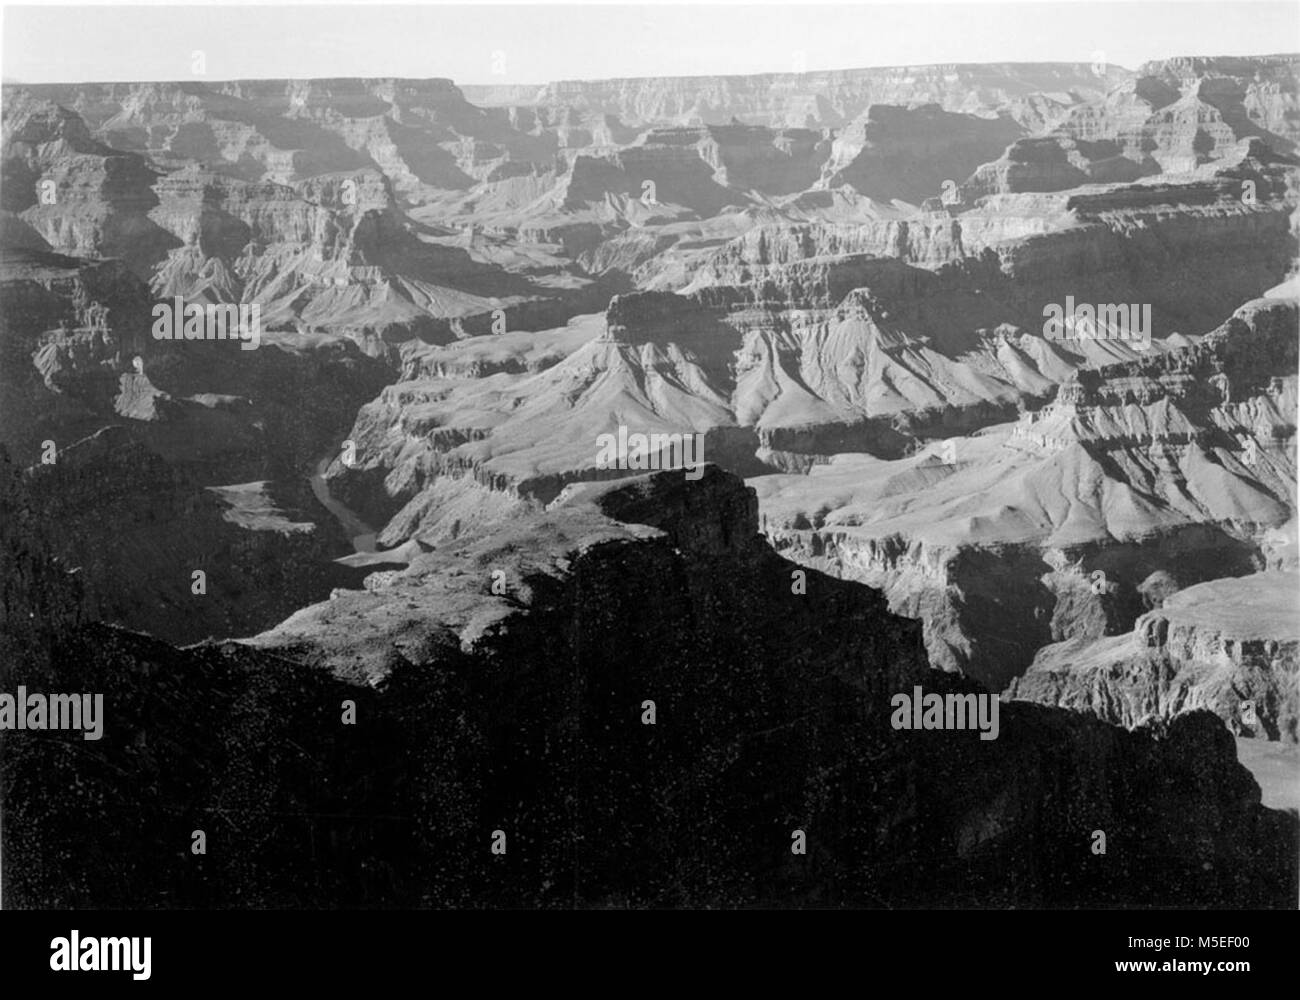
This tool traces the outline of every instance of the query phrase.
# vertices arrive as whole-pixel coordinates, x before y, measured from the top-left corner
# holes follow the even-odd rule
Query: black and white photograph
[[[1112,935],[1086,953],[1104,982],[1258,989],[1288,953],[1252,950],[1241,914],[1300,909],[1300,571],[1296,444],[1300,348],[1300,2],[796,3],[762,4],[4,4],[0,18],[0,964],[45,982],[201,985],[198,971],[167,973],[162,937],[115,930],[111,910],[153,923],[275,911],[277,929],[321,913],[511,911],[522,928],[540,911],[659,911],[779,911],[874,911],[935,920],[996,948],[1013,910],[1105,921]],[[6,929],[54,918],[37,948],[5,951]]]

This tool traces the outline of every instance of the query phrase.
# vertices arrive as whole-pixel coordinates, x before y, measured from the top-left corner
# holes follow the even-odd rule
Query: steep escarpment
[[[835,412],[841,425],[884,417],[922,427],[939,415],[951,425],[985,422],[1011,400],[1039,395],[1068,372],[1122,358],[1131,345],[1116,341],[1060,343],[1038,338],[1046,305],[1067,300],[1150,303],[1154,335],[1204,333],[1231,315],[1243,286],[1262,294],[1287,269],[1291,251],[1287,208],[1280,204],[1252,208],[1218,191],[1205,204],[1196,188],[1173,185],[1145,192],[1145,204],[1126,188],[1061,202],[1053,228],[1035,235],[1026,210],[1024,231],[1005,215],[989,226],[993,213],[857,226],[759,227],[723,248],[697,270],[673,322],[681,329],[720,321],[742,333],[733,404],[742,424],[756,419],[759,428],[798,421],[806,432]],[[645,334],[638,330],[637,300],[629,296],[610,309],[632,338],[673,336],[648,307]],[[1235,247],[1223,259],[1199,253],[1202,241]],[[877,364],[897,369],[886,377],[874,377]]]
[[[798,561],[885,588],[896,611],[925,619],[932,663],[968,673],[998,691],[1030,665],[1039,646],[1072,638],[1094,639],[1129,631],[1139,615],[1153,607],[1144,594],[1153,575],[1167,574],[1182,587],[1228,575],[1242,576],[1272,564],[1273,532],[1285,529],[1295,517],[1296,303],[1259,299],[1200,342],[1096,371],[1084,370],[1058,388],[1054,401],[980,435],[931,446],[918,456],[893,461],[846,455],[801,475],[755,479],[774,545]]]
[[[1092,142],[1061,137],[1049,136],[1020,139],[1014,142],[996,159],[981,165],[961,186],[963,198],[973,199],[987,194],[1060,191],[1095,183],[1128,182],[1159,170],[1152,162],[1138,163],[1122,155],[1122,148],[1114,141],[1101,140]]]
[[[1013,681],[1007,692],[1013,698],[1064,707],[1130,727],[1151,719],[1168,719],[1198,709],[1213,711],[1236,734],[1295,743],[1300,712],[1300,644],[1295,611],[1300,594],[1300,577],[1293,571],[1260,573],[1198,584],[1165,597],[1158,607],[1139,618],[1132,633],[1098,640],[1080,640],[1043,647],[1025,675]]]
[[[469,537],[459,549],[428,554],[369,594],[343,593],[252,642],[176,648],[141,635],[95,625],[67,629],[4,683],[105,692],[105,738],[91,744],[70,733],[5,739],[7,904],[202,906],[670,906],[1117,905],[1290,906],[1295,888],[1295,818],[1264,809],[1224,727],[1207,713],[1178,718],[1168,729],[1131,733],[1052,708],[1005,704],[996,741],[968,732],[901,732],[888,726],[890,694],[914,686],[959,692],[962,681],[926,671],[915,624],[890,616],[874,591],[808,572],[806,593],[791,592],[792,568],[758,540],[754,498],[739,482],[712,469],[696,484],[674,474],[570,493],[550,511],[517,524],[517,534]],[[195,828],[207,835],[207,855],[186,852]],[[1105,857],[1091,851],[1095,829],[1109,838]],[[807,836],[807,855],[790,853],[795,830]],[[828,610],[845,627],[832,636],[823,626]],[[496,570],[507,581],[504,594],[491,593]]]
[[[289,183],[315,175],[378,164],[405,189],[432,186],[457,189],[472,183],[470,175],[485,161],[500,162],[512,156],[519,160],[540,147],[543,156],[548,146],[518,132],[469,103],[449,79],[408,80],[384,79],[243,80],[209,84],[201,81],[110,84],[94,83],[13,86],[14,99],[51,101],[85,116],[92,128],[114,147],[141,153],[163,163],[198,159],[233,177]]]
[[[602,336],[583,322],[517,342],[533,344],[540,363],[483,364],[484,353],[519,356],[516,340],[472,341],[407,355],[405,379],[363,409],[349,436],[358,443],[358,463],[329,472],[340,494],[377,524],[402,513],[384,543],[397,545],[417,533],[454,534],[462,513],[440,517],[434,495],[420,495],[443,478],[462,478],[478,485],[452,491],[498,490],[515,499],[548,503],[567,482],[616,476],[598,465],[597,439],[603,433],[703,433],[708,458],[742,474],[805,469],[834,455],[865,453],[896,460],[934,439],[1015,420],[1020,409],[1036,409],[1080,371],[1174,350],[1228,318],[1245,288],[1262,294],[1287,272],[1291,239],[1287,209],[1261,175],[1260,202],[1249,206],[1217,182],[1109,187],[1060,196],[1038,235],[1023,235],[1016,221],[991,211],[849,227],[760,225],[712,253],[680,292],[640,291],[611,299]],[[1045,309],[1069,301],[1137,303],[1150,311],[1150,341],[1043,337]],[[1224,247],[1224,256],[1205,254],[1204,246]],[[978,234],[962,245],[966,225]]]
[[[732,77],[678,77],[555,82],[528,93],[487,88],[466,88],[467,93],[487,104],[518,104],[535,107],[571,107],[584,112],[615,115],[624,122],[660,122],[684,125],[725,124],[736,118],[746,123],[774,126],[842,125],[865,113],[870,104],[911,105],[933,103],[948,111],[970,113],[1008,107],[1027,118],[1044,113],[1045,105],[1034,100],[1042,95],[1058,95],[1056,105],[1069,107],[1069,94],[1100,98],[1109,87],[1131,76],[1130,71],[1111,65],[1096,68],[1088,64],[1050,63],[963,64],[761,74]]]
[[[1156,178],[1128,184],[1140,174],[1112,164],[1104,145],[1051,137],[1016,141],[999,159],[983,165],[961,184],[952,180],[946,190],[924,200],[920,210],[884,212],[876,208],[865,218],[852,218],[851,199],[838,209],[817,210],[818,204],[843,202],[847,188],[807,193],[784,204],[781,216],[754,220],[754,226],[693,266],[694,282],[729,283],[744,279],[746,267],[852,253],[890,256],[930,268],[995,249],[1008,272],[1022,278],[1069,274],[1086,284],[1100,274],[1110,283],[1123,283],[1125,270],[1140,281],[1143,267],[1169,268],[1167,254],[1175,252],[1184,259],[1202,256],[1205,246],[1227,240],[1237,245],[1228,257],[1258,257],[1245,246],[1251,242],[1268,246],[1274,272],[1285,271],[1297,248],[1285,230],[1294,226],[1298,161],[1275,152],[1257,138],[1248,139],[1200,171],[1181,178]],[[1042,271],[1025,267],[1030,260],[1040,263]]]
[[[547,326],[602,306],[611,292],[570,266],[562,278],[533,279],[438,240],[448,232],[415,224],[397,204],[415,189],[459,190],[473,185],[446,148],[461,148],[447,123],[458,123],[476,137],[504,133],[526,146],[533,140],[493,123],[457,95],[412,95],[403,88],[328,86],[319,81],[277,98],[263,87],[250,99],[199,85],[143,85],[103,97],[122,106],[111,116],[95,101],[72,101],[100,115],[94,135],[77,113],[44,98],[84,95],[78,88],[14,89],[5,106],[3,158],[7,242],[30,246],[35,237],[62,253],[83,258],[121,256],[161,299],[258,305],[268,333],[348,336],[373,355],[396,355],[396,345],[417,336],[431,342],[455,339],[464,323],[484,329],[502,312],[516,329]],[[533,154],[507,145],[490,155],[499,161]],[[457,177],[446,176],[438,156],[449,162]],[[403,153],[394,146],[394,132],[402,132]]]
[[[1281,152],[1293,151],[1300,132],[1297,110],[1300,106],[1300,58],[1293,53],[1256,57],[1181,57],[1150,62],[1138,68],[1137,74],[1144,87],[1167,86],[1185,92],[1194,89],[1197,97],[1217,110],[1225,123],[1247,135],[1260,136]]]
[[[1242,140],[1258,136],[1283,155],[1294,151],[1300,134],[1298,114],[1297,56],[1286,55],[1247,58],[1183,58],[1145,64],[1136,75],[1099,99],[1071,108],[1055,130],[1078,141],[1114,143],[1124,156],[1140,166],[1145,174],[1155,169],[1170,172],[1188,171],[1224,155]]]
[[[19,100],[16,107],[6,100],[0,158],[4,211],[15,213],[56,251],[80,257],[121,257],[142,277],[177,243],[147,215],[159,201],[151,188],[158,175],[149,162],[137,154],[116,150],[92,138],[81,119],[67,109],[44,103]]]
[[[0,285],[5,307],[0,313],[0,379],[6,390],[0,394],[0,414],[9,444],[29,446],[49,436],[89,427],[95,412],[110,412],[118,387],[118,372],[128,370],[134,357],[148,350],[148,327],[151,303],[144,285],[120,260],[91,261],[34,249],[18,249],[0,246]]]
[[[538,305],[565,319],[574,309],[568,302],[593,289],[591,282],[575,282],[576,288],[548,288],[474,258],[463,249],[423,240],[396,206],[386,176],[372,170],[316,177],[290,187],[274,183],[238,181],[189,168],[173,173],[156,185],[162,203],[154,214],[184,241],[158,269],[152,283],[154,293],[164,299],[177,294],[189,300],[258,304],[267,330],[349,336],[371,354],[396,359],[397,345],[417,337],[429,342],[453,340],[462,322],[487,325],[498,310],[517,325],[526,325]]]
[[[628,274],[673,247],[708,241],[721,234],[733,235],[753,224],[748,212],[765,211],[773,201],[793,197],[816,184],[832,150],[829,130],[748,126],[734,122],[696,127],[654,127],[631,133],[619,142],[567,148],[551,164],[515,165],[497,170],[480,187],[462,199],[444,200],[436,210],[422,210],[454,224],[468,221],[528,242],[558,243],[595,272],[617,267]],[[633,249],[633,245],[645,237],[652,245]]]
[[[1283,155],[1291,147],[1285,58],[1151,67],[1140,86],[1127,70],[1100,64],[947,65],[729,78],[591,81],[538,87],[524,105],[478,107],[449,80],[341,79],[11,86],[6,89],[6,126],[14,183],[34,226],[61,251],[80,255],[126,247],[142,275],[166,257],[164,284],[207,296],[243,293],[242,284],[265,290],[277,328],[323,330],[339,325],[374,352],[413,336],[434,340],[457,336],[456,322],[531,303],[510,321],[531,328],[561,323],[574,313],[558,304],[582,282],[576,269],[559,283],[514,281],[450,252],[442,240],[475,226],[526,245],[551,245],[583,268],[669,288],[703,248],[763,221],[890,221],[960,184],[963,202],[986,193],[1061,190],[1083,183],[1116,182],[1228,160],[1239,142],[1259,140]],[[382,234],[417,264],[414,272],[357,259],[362,238],[350,239],[362,215],[364,231]],[[30,205],[35,182],[77,167],[82,180],[54,180],[67,205]],[[1010,225],[992,219],[966,227],[967,246],[987,243],[975,230],[1033,232],[1032,210]],[[268,231],[270,219],[287,215],[286,232],[312,228],[302,259]],[[355,189],[371,187],[382,176],[387,209]],[[472,89],[493,103],[518,91]],[[205,234],[197,251],[190,233],[198,216]],[[1188,108],[1163,122],[1177,96]],[[112,183],[94,179],[109,167],[117,172]],[[381,329],[366,331],[366,310]],[[599,308],[594,295],[576,311]]]

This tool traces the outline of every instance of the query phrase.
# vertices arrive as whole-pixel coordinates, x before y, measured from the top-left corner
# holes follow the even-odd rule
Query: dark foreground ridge
[[[142,634],[84,621],[76,578],[53,559],[20,475],[6,461],[0,493],[1,689],[104,692],[104,739],[62,731],[3,734],[5,907],[661,907],[674,906],[1291,907],[1296,897],[1297,817],[1266,809],[1221,720],[1200,711],[1134,733],[1062,710],[1019,702],[1002,705],[999,738],[984,742],[972,731],[894,731],[889,698],[899,691],[979,691],[972,682],[927,668],[919,623],[891,615],[877,590],[807,571],[778,557],[757,534],[757,501],[740,480],[711,466],[697,483],[676,472],[570,488],[549,508],[490,535],[469,536],[301,612],[259,638],[178,648]],[[192,854],[193,831],[205,832],[206,854]],[[792,854],[795,831],[806,834],[807,855]],[[344,701],[355,702],[355,725],[343,725]],[[504,832],[505,854],[493,854],[494,831]],[[655,724],[644,724],[645,701],[654,701]]]

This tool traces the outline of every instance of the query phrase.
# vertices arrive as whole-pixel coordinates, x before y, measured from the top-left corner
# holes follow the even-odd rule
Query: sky
[[[556,80],[654,76],[721,75],[939,63],[1058,61],[1090,63],[1103,51],[1104,61],[1133,69],[1146,60],[1182,55],[1242,55],[1300,51],[1300,2],[1099,2],[965,3],[743,4],[447,4],[428,1],[416,4],[170,5],[4,5],[0,13],[0,76],[9,81],[62,82],[194,79],[195,52],[202,52],[203,79],[346,77],[448,77],[461,84],[540,84]]]

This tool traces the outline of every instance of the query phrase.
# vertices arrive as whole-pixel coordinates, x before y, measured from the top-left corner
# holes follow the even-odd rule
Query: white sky
[[[1078,2],[817,5],[561,4],[453,4],[237,6],[211,4],[134,6],[5,5],[0,13],[0,72],[7,81],[54,82],[191,79],[192,52],[204,51],[207,80],[295,77],[449,77],[461,84],[544,83],[553,80],[648,76],[713,75],[794,71],[800,52],[807,70],[914,64],[1011,61],[1092,62],[1094,51],[1104,51],[1108,62],[1135,69],[1142,61],[1179,55],[1242,55],[1300,51],[1300,0],[1288,2]]]

